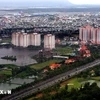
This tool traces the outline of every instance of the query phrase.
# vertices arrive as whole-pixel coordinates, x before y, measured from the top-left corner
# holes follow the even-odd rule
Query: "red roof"
[[[90,57],[91,55],[89,52],[88,54],[84,54],[83,57]]]
[[[81,47],[80,51],[83,51],[87,49],[87,47],[85,45]]]
[[[77,61],[73,58],[69,59],[68,59],[64,62],[68,64],[69,63],[71,63]]]
[[[44,69],[44,72],[48,72],[48,69]]]
[[[85,50],[86,53],[90,53],[90,50]]]
[[[60,64],[51,64],[50,67],[50,69],[54,69],[60,67],[62,65]]]

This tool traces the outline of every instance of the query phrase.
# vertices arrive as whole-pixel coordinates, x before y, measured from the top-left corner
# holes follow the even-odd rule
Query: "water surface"
[[[36,50],[30,50],[23,48],[17,49],[19,48],[0,48],[0,60],[0,64],[13,64],[21,66],[32,64],[37,63],[36,60],[32,59],[31,60],[31,56],[32,56],[38,53],[38,51]],[[16,56],[17,60],[16,61],[12,61],[3,59],[1,59],[1,57],[5,57],[3,56]]]

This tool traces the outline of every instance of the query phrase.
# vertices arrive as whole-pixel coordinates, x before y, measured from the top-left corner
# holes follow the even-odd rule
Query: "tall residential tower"
[[[55,48],[55,35],[49,34],[45,35],[44,36],[44,48],[51,49]]]
[[[20,32],[14,32],[16,33],[12,33],[12,44],[16,46],[26,47],[30,45],[36,46],[40,46],[41,44],[41,35],[36,33],[29,34]]]
[[[94,28],[88,25],[89,26],[81,27],[80,30],[79,34],[79,38],[82,42],[86,42],[90,41],[94,44],[100,44],[100,28]]]

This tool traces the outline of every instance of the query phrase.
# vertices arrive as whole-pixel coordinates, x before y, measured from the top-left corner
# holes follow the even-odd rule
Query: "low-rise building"
[[[69,64],[74,62],[77,61],[73,58],[65,60],[65,64]]]
[[[62,65],[60,64],[52,64],[49,66],[51,70],[55,70],[53,69],[58,68]]]

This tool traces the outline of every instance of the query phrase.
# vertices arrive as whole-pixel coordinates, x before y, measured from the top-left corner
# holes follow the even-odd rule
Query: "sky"
[[[68,0],[72,3],[77,4],[100,4],[100,0]]]
[[[69,1],[75,4],[98,4],[99,3],[100,5],[100,0],[0,0],[0,4],[2,2],[33,2],[33,3],[37,1],[40,2],[49,2],[47,1],[56,2],[54,1],[59,2],[65,2]]]
[[[41,6],[39,7],[48,6],[46,7],[50,6],[48,7],[54,7],[59,6],[57,7],[62,6],[60,7],[65,6],[72,4],[67,1],[69,0],[0,0],[0,8],[2,6],[3,7],[7,7],[5,6],[10,7],[8,6],[13,7],[17,7],[15,6],[19,7],[17,6],[22,7],[20,6],[24,7],[28,6],[26,7],[33,7],[31,6],[35,7],[34,6],[38,7]]]
[[[71,3],[74,4],[100,4],[100,0],[0,0],[0,7],[19,7],[17,6],[22,7],[20,6],[25,7],[23,6],[32,7],[33,6],[34,8],[34,6],[38,7],[41,6],[39,7],[43,6],[41,7],[45,6],[56,7],[56,6],[61,7],[65,7],[71,5]]]

